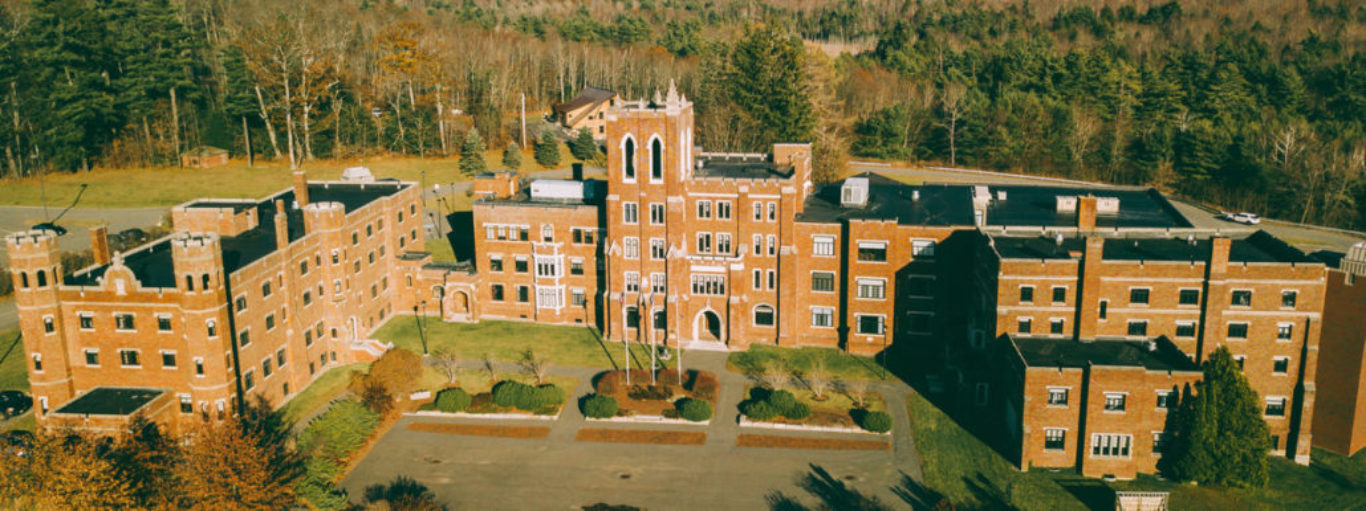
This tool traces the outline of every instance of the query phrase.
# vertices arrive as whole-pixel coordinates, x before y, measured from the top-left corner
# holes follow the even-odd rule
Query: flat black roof
[[[529,184],[510,197],[502,198],[485,197],[478,199],[476,203],[491,205],[535,206],[554,207],[574,207],[588,205],[601,205],[607,189],[606,182],[598,179],[586,179],[582,181],[584,186],[584,199],[533,198],[530,193],[531,188]]]
[[[200,204],[244,204],[257,210],[258,226],[234,236],[221,237],[222,256],[225,272],[229,274],[277,250],[275,227],[275,200],[283,200],[286,205],[287,226],[290,243],[305,235],[303,211],[291,207],[294,201],[294,191],[290,189],[283,193],[254,203],[199,201],[190,204],[191,207],[214,207]],[[309,199],[313,202],[340,202],[348,214],[382,197],[392,195],[410,185],[397,182],[380,182],[376,183],[309,183]],[[176,288],[170,241],[164,239],[144,246],[124,255],[124,264],[132,271],[143,287]],[[94,286],[108,268],[108,264],[79,275],[69,275],[64,278],[65,285]]]
[[[192,208],[221,209],[232,209],[235,213],[249,209],[256,206],[255,201],[238,201],[216,200],[198,200],[185,205],[185,207]]]
[[[1186,261],[1203,262],[1210,256],[1211,235],[1189,239],[1164,234],[1151,237],[1106,238],[1104,242],[1102,259],[1117,261]],[[998,254],[1005,259],[1068,259],[1085,251],[1085,239],[1078,236],[1065,236],[1060,245],[1055,238],[1040,236],[989,235]],[[1320,262],[1262,230],[1251,234],[1231,240],[1229,260],[1233,262],[1262,263],[1315,263]]]
[[[981,186],[987,189],[991,197],[985,209],[984,225],[998,227],[1075,227],[1078,221],[1074,212],[1058,213],[1057,197],[1090,195],[1120,199],[1118,214],[1098,214],[1096,220],[1096,228],[1184,228],[1192,226],[1157,190],[1113,187],[1101,188],[1041,185],[982,185],[942,184],[910,185],[870,172],[859,175],[869,180],[869,200],[865,207],[845,207],[840,204],[842,181],[823,186],[808,198],[799,220],[810,222],[831,222],[847,219],[894,220],[903,225],[964,226],[976,225],[973,203],[974,188]],[[1002,191],[1006,200],[998,200]]]
[[[1084,367],[1088,365],[1097,365],[1131,367],[1141,367],[1152,370],[1197,371],[1199,366],[1163,337],[1149,341],[1106,340],[1081,341],[1061,339],[1007,336],[1023,357],[1027,367]],[[1150,349],[1149,342],[1153,343],[1154,349]]]
[[[92,415],[130,415],[165,392],[161,390],[145,388],[97,387],[69,402],[55,412],[59,414]]]
[[[767,159],[734,157],[733,158],[698,156],[697,161],[702,165],[694,170],[694,177],[701,178],[761,179],[785,179],[791,176],[794,169],[789,165],[776,165]]]

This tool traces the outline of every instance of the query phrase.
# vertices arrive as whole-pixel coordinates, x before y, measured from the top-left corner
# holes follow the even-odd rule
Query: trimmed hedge
[[[890,431],[894,425],[891,417],[888,413],[881,411],[873,411],[860,414],[862,416],[856,418],[860,427],[868,431],[879,433],[884,433]]]
[[[751,400],[742,404],[742,413],[748,417],[755,420],[764,421],[769,420],[777,416],[778,412],[775,408],[765,401],[755,401]]]
[[[460,388],[449,388],[441,391],[437,394],[435,401],[435,409],[444,412],[454,413],[464,411],[469,407],[473,400],[472,396]]]
[[[324,413],[311,421],[298,437],[299,451],[327,458],[340,464],[365,441],[378,425],[380,416],[361,403],[353,400],[343,400],[336,403]]]
[[[750,390],[750,399],[741,404],[741,412],[752,419],[763,421],[771,419],[780,415],[791,420],[801,420],[811,416],[811,410],[809,406],[797,400],[794,394],[789,391],[780,389],[776,390],[762,387],[755,387]]]
[[[689,421],[696,422],[703,422],[708,420],[712,417],[713,411],[709,402],[703,400],[690,398],[682,398],[675,403],[676,408],[680,417]]]
[[[529,411],[533,411],[563,404],[567,397],[565,391],[551,384],[536,386],[510,380],[505,380],[495,385],[492,390],[492,396],[494,404],[501,407],[509,407]]]
[[[618,403],[616,399],[610,396],[599,394],[591,394],[580,401],[580,407],[583,414],[589,418],[610,418],[616,416],[618,409]]]

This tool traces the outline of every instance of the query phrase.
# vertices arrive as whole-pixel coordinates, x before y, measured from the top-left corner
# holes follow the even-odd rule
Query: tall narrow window
[[[636,177],[635,166],[635,144],[632,138],[627,138],[624,143],[624,147],[623,154],[624,162],[623,166],[624,170],[624,179],[633,181]]]
[[[651,141],[651,180],[662,180],[662,169],[663,171],[662,156],[663,149],[661,140],[657,138]]]

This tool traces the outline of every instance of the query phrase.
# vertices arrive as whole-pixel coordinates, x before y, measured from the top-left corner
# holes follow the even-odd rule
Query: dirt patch
[[[890,450],[890,443],[886,441],[796,437],[772,435],[746,434],[740,434],[737,439],[737,447],[759,447],[809,449],[838,450]]]
[[[672,445],[703,445],[706,439],[706,434],[702,432],[664,431],[591,428],[583,428],[576,435],[575,440],[583,442],[601,442]]]
[[[414,422],[407,425],[407,429],[422,432],[456,434],[466,435],[511,438],[546,438],[551,428],[540,426],[477,425],[444,423]]]
[[[675,403],[682,398],[698,399],[710,402],[714,406],[719,387],[719,381],[713,373],[695,370],[687,370],[681,375],[670,368],[657,373],[654,385],[650,384],[650,373],[644,370],[630,370],[631,385],[626,385],[625,372],[619,370],[600,373],[593,379],[596,393],[615,398],[619,405],[619,415],[658,415],[676,418]]]

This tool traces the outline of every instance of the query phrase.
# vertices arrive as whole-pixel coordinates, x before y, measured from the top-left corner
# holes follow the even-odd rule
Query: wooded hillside
[[[1250,209],[1278,218],[1366,228],[1366,55],[1366,6],[1350,0],[1140,0],[1080,1],[790,0],[771,2],[728,0],[549,1],[545,0],[309,0],[0,0],[0,176],[172,163],[178,150],[212,144],[244,156],[247,140],[258,157],[301,161],[382,153],[455,154],[471,127],[494,149],[520,137],[516,119],[522,93],[533,116],[591,84],[614,89],[630,98],[648,98],[671,79],[697,104],[700,142],[714,149],[753,150],[780,138],[814,139],[826,176],[838,171],[843,155],[924,161],[1160,186],[1236,209]]]

